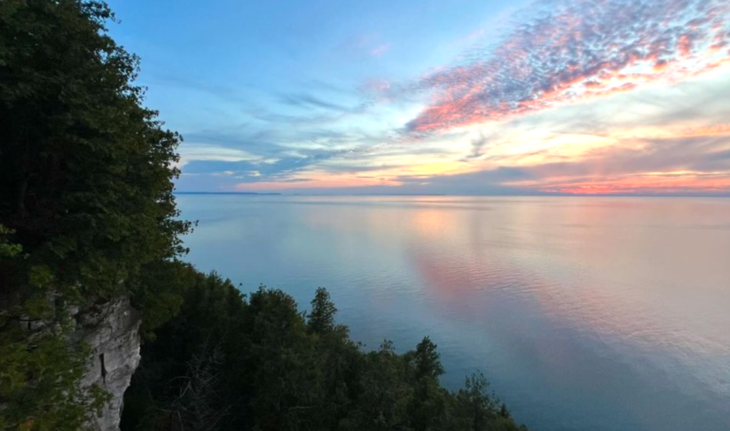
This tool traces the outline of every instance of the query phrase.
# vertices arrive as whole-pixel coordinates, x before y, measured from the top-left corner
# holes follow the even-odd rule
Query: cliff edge
[[[88,431],[119,431],[124,393],[130,384],[132,376],[140,362],[140,341],[139,329],[141,322],[140,313],[132,307],[128,298],[121,298],[104,304],[94,306],[77,313],[75,317],[77,324],[77,334],[91,347],[93,354],[88,368],[81,382],[84,388],[95,384],[107,391],[111,396],[110,402],[104,407],[102,415],[94,418],[88,426]]]

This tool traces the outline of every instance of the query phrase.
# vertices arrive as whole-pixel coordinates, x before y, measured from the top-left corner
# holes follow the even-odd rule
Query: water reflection
[[[199,229],[188,241],[194,251],[190,259],[204,269],[216,269],[251,288],[261,281],[285,289],[305,305],[318,284],[329,287],[341,310],[341,319],[351,327],[354,336],[373,346],[386,337],[407,349],[428,333],[439,344],[447,370],[446,383],[455,386],[475,367],[483,370],[520,420],[540,430],[730,430],[730,260],[730,201],[721,199],[509,198],[368,198],[185,196],[180,200],[185,216],[201,220]]]

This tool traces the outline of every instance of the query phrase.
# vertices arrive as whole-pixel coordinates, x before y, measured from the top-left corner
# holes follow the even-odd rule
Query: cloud
[[[351,56],[354,55],[368,55],[374,57],[379,57],[389,51],[393,44],[387,41],[384,41],[382,35],[378,33],[368,33],[350,37],[336,47],[335,50],[342,54]]]
[[[726,135],[730,135],[730,123],[726,124],[720,124],[709,126],[691,128],[687,128],[682,132],[684,136],[694,136],[713,135],[717,134]]]
[[[210,144],[205,144],[185,143],[179,148],[180,160],[177,164],[177,167],[183,167],[194,161],[238,162],[245,161],[249,162],[254,161],[260,162],[263,161],[263,157],[259,155],[255,155],[243,150],[239,149]]]
[[[730,62],[730,3],[725,0],[575,0],[563,3],[548,1],[538,3],[530,9],[539,11],[511,31],[495,46],[477,51],[464,63],[428,74],[417,82],[387,90],[393,93],[431,92],[432,102],[407,124],[408,132],[431,133],[459,127],[493,121],[503,121],[514,117],[555,107],[632,91],[653,84],[671,85],[717,69]]]
[[[343,113],[353,113],[362,112],[366,106],[362,105],[354,107],[350,107],[342,105],[319,98],[310,94],[286,94],[281,97],[281,101],[286,104],[292,106],[306,109],[317,108]]]
[[[385,43],[375,47],[370,50],[370,54],[373,56],[377,57],[381,56],[387,52],[388,51],[389,51],[392,45],[391,43]]]
[[[524,166],[501,166],[463,174],[436,176],[420,181],[420,191],[432,193],[480,194],[494,194],[499,191],[515,194],[685,194],[694,193],[730,195],[730,139],[726,136],[709,135],[671,138],[638,139],[630,145],[625,142],[613,147],[595,149],[579,160],[540,163]],[[398,178],[403,183],[416,183],[416,179]]]
[[[487,145],[491,137],[481,133],[471,140],[471,152],[462,160],[466,161],[470,159],[474,159],[478,158],[482,156],[482,148]]]

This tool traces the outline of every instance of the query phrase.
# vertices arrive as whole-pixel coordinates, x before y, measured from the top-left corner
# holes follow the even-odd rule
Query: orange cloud
[[[726,124],[721,124],[710,126],[701,127],[693,128],[689,128],[682,131],[682,136],[696,136],[717,135],[721,135],[730,134],[730,123]]]
[[[653,194],[704,193],[730,193],[730,172],[724,177],[713,177],[705,178],[701,176],[687,175],[674,175],[668,173],[663,175],[647,175],[613,179],[602,179],[593,181],[571,182],[563,184],[552,184],[543,188],[545,192],[568,194],[595,195],[626,194],[648,193]]]

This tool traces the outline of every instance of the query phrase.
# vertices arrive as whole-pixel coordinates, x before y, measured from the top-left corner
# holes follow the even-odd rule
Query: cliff
[[[141,323],[141,315],[131,305],[129,299],[122,298],[100,305],[96,305],[77,313],[75,317],[77,325],[76,334],[91,347],[94,354],[82,381],[82,386],[87,387],[96,384],[103,388],[111,395],[111,399],[104,409],[102,415],[94,419],[89,425],[88,431],[118,431],[123,403],[123,396],[140,361],[140,338],[138,330]]]

